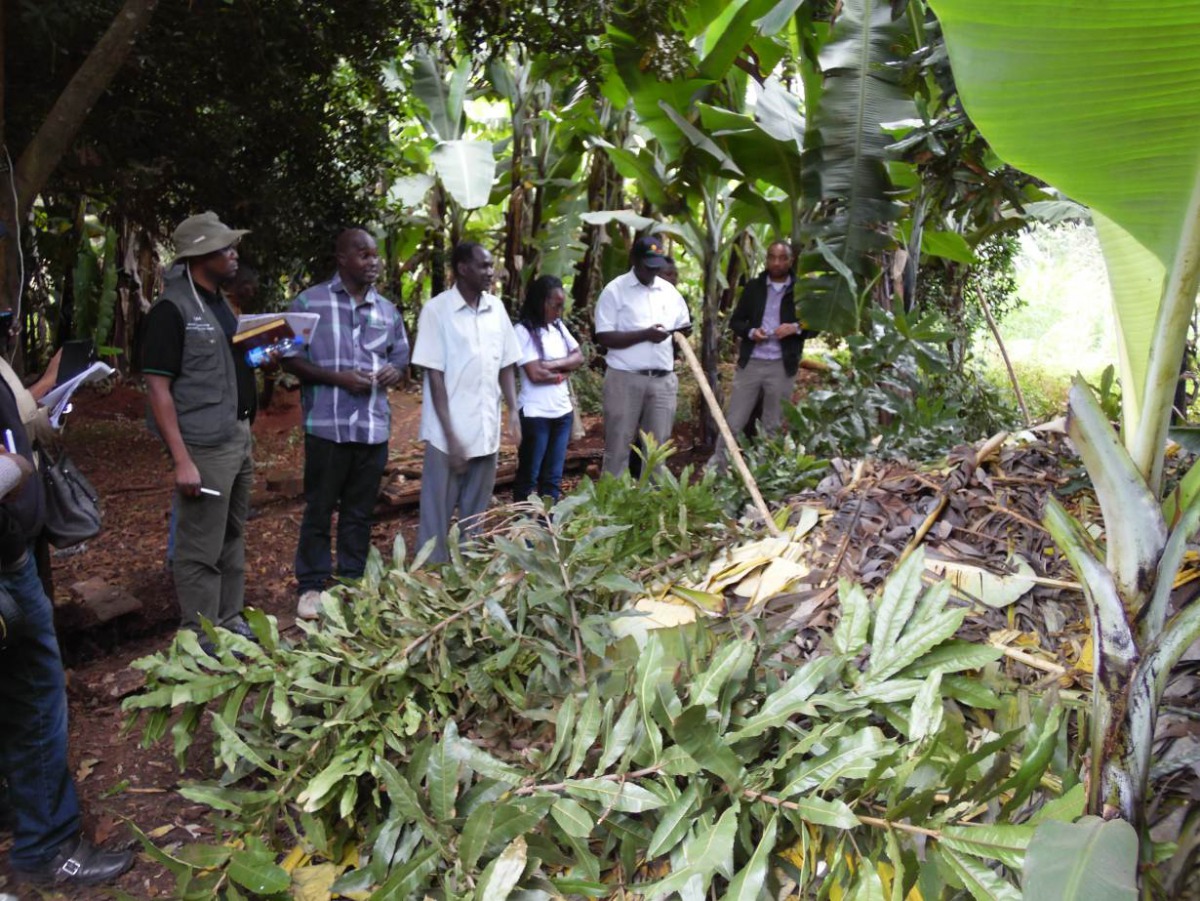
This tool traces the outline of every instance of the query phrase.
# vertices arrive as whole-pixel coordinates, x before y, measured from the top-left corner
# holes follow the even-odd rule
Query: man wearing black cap
[[[250,423],[257,403],[253,372],[229,342],[237,327],[236,317],[220,289],[230,283],[238,272],[237,242],[247,231],[226,227],[214,213],[208,212],[184,219],[173,235],[179,266],[168,272],[163,293],[147,315],[143,340],[143,369],[149,393],[149,427],[163,440],[172,460],[179,505],[173,571],[184,629],[200,631],[202,619],[251,639],[253,635],[243,616],[245,570],[244,530],[253,476]],[[204,637],[200,647],[211,652],[211,643]]]
[[[690,332],[690,315],[685,301],[673,286],[657,275],[669,263],[662,240],[656,236],[638,237],[631,251],[632,269],[609,283],[600,294],[595,311],[595,342],[608,349],[603,398],[605,429],[604,471],[618,476],[628,466],[629,450],[640,431],[649,433],[661,444],[671,436],[677,400],[677,379],[673,370],[674,357],[670,337],[673,331]]]

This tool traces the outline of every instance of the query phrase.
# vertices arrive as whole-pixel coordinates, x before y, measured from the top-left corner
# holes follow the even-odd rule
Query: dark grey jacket
[[[194,293],[185,273],[167,281],[159,303],[172,303],[178,308],[184,323],[184,339],[181,371],[170,385],[181,435],[186,444],[200,446],[218,446],[230,440],[235,434],[238,418],[238,385],[232,349],[219,321],[209,306]],[[152,413],[148,413],[148,425],[153,433],[161,437]]]

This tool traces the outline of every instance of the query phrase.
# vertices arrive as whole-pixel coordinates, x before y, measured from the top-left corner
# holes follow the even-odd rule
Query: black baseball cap
[[[635,241],[632,248],[631,255],[635,262],[641,262],[648,268],[654,270],[663,268],[668,265],[667,255],[665,245],[661,238],[657,236],[642,236]]]

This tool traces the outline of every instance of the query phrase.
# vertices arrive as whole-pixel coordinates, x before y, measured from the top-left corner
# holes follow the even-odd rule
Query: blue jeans
[[[559,418],[526,417],[522,411],[521,418],[522,438],[518,453],[518,468],[514,482],[513,491],[514,501],[525,501],[536,488],[537,494],[557,501],[561,493],[561,483],[567,448],[570,439],[573,417],[570,412]]]
[[[6,650],[0,651],[0,770],[8,782],[9,802],[16,817],[10,859],[14,868],[29,870],[48,862],[60,845],[79,834],[80,811],[67,757],[67,706],[64,673],[53,623],[53,610],[38,575],[32,550],[19,570],[0,574],[0,584],[10,593],[25,615],[25,622]]]

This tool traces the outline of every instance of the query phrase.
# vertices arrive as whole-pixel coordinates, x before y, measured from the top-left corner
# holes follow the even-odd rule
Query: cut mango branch
[[[950,492],[948,485],[942,485],[938,501],[900,555],[895,563],[897,567],[906,560],[921,543],[949,504]],[[1008,436],[1008,431],[1002,431],[994,435],[981,445],[976,453],[974,463],[975,467],[979,466],[1001,446]]]
[[[748,490],[766,528],[772,536],[778,537],[783,533],[775,523],[754,479],[750,473],[741,454],[739,446],[733,436],[704,372],[687,339],[682,333],[674,332],[674,338],[692,372],[711,413],[726,444],[726,449],[733,460],[736,468]]]
[[[711,553],[715,555],[728,546],[742,540],[743,536],[739,534],[735,534],[710,544],[699,547],[691,551],[678,553],[664,560],[646,567],[636,573],[634,579],[641,580],[681,563],[693,561]]]
[[[402,659],[406,659],[411,652],[454,622],[481,607],[491,598],[491,595],[471,604],[445,619],[427,632],[410,642],[398,655]]]
[[[550,537],[555,549],[555,555],[559,562],[559,568],[564,588],[564,592],[568,599],[571,624],[575,645],[576,659],[578,671],[581,682],[586,683],[587,679],[580,625],[570,575],[564,562],[564,558],[559,547],[557,530],[550,530]]]
[[[605,774],[593,777],[597,780],[622,783],[662,772],[662,766],[655,765],[627,773]],[[535,794],[539,792],[559,792],[564,791],[571,785],[567,781],[558,783],[544,784],[529,783],[518,788],[511,793],[515,796],[525,796]]]
[[[887,829],[893,829],[911,834],[924,836],[938,840],[942,838],[940,832],[908,824],[890,821],[880,818],[855,814],[856,818],[863,824]],[[760,801],[779,808],[799,811],[803,809],[802,805],[758,792],[747,789],[742,792],[747,799]]]

